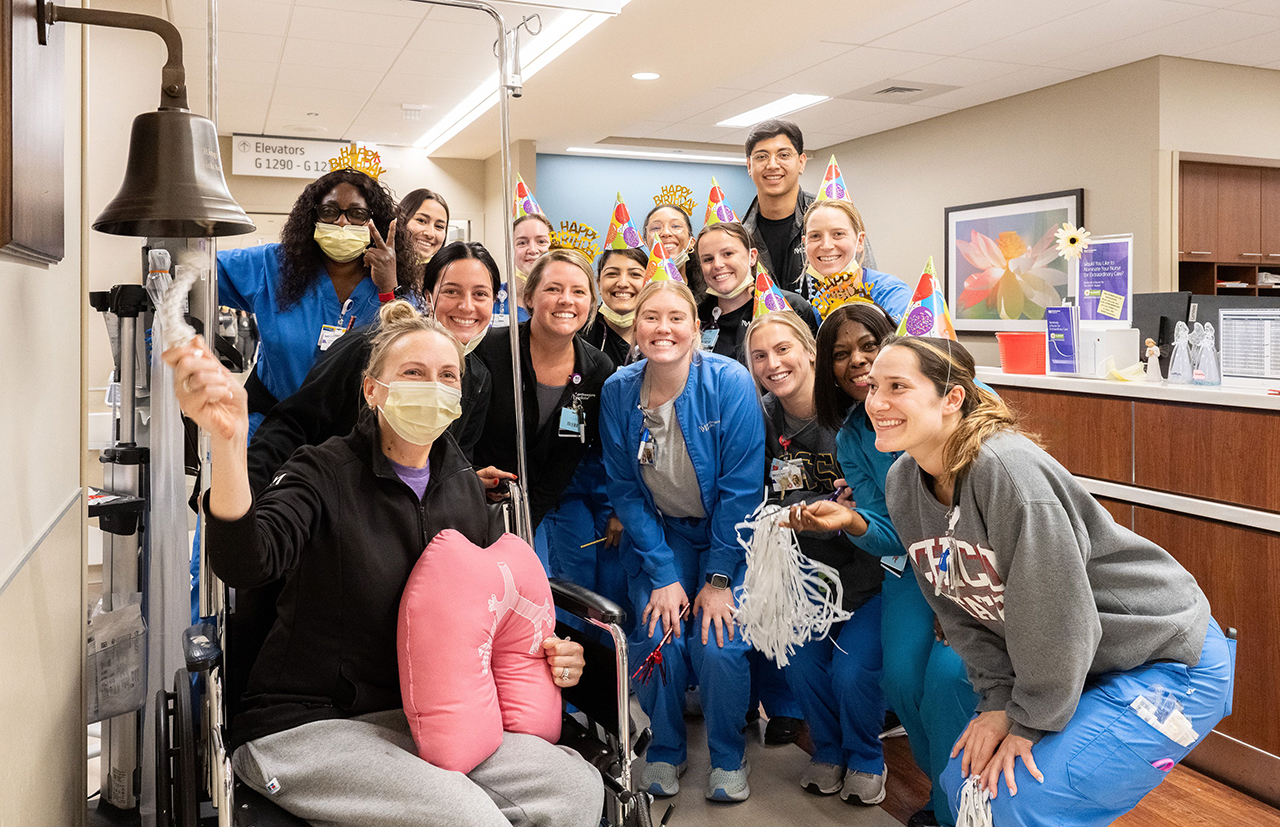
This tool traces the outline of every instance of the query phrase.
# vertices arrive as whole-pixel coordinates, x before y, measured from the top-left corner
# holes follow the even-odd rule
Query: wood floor
[[[1177,766],[1157,789],[1147,795],[1135,810],[1115,822],[1114,827],[1280,827],[1280,812],[1188,768]],[[880,806],[904,825],[909,816],[927,804],[929,782],[914,764],[905,736],[885,740],[885,756],[889,771],[886,787],[886,799]]]

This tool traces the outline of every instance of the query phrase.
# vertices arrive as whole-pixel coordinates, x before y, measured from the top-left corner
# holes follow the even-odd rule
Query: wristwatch
[[[718,573],[708,574],[706,578],[706,583],[716,589],[727,589],[730,584],[730,580],[727,575]]]

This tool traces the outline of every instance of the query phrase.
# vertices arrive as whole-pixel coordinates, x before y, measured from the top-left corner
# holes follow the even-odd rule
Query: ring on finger
[[[560,676],[561,680],[569,680],[570,671],[569,667],[563,667],[562,671]]]

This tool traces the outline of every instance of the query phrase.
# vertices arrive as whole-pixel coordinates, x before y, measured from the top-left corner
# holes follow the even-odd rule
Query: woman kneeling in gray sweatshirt
[[[956,743],[941,782],[957,812],[962,794],[988,793],[995,827],[1015,825],[1106,825],[1135,806],[1230,711],[1235,643],[1225,639],[1193,577],[1165,550],[1118,524],[1069,472],[1021,432],[1011,411],[995,395],[975,387],[973,358],[959,345],[947,339],[901,338],[886,342],[873,366],[866,406],[880,451],[906,451],[889,472],[886,491],[890,516],[908,552],[918,582],[981,698],[974,718]]]

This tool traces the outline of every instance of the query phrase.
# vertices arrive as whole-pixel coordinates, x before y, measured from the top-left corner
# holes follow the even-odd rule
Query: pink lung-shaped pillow
[[[554,633],[555,615],[548,579],[534,551],[522,539],[507,533],[489,548],[478,548],[457,530],[441,531],[425,549],[410,576],[400,603],[397,644],[403,705],[421,758],[438,767],[467,773],[499,748],[504,730],[538,736],[554,743],[559,738],[561,722],[560,694],[543,654],[542,641]]]

